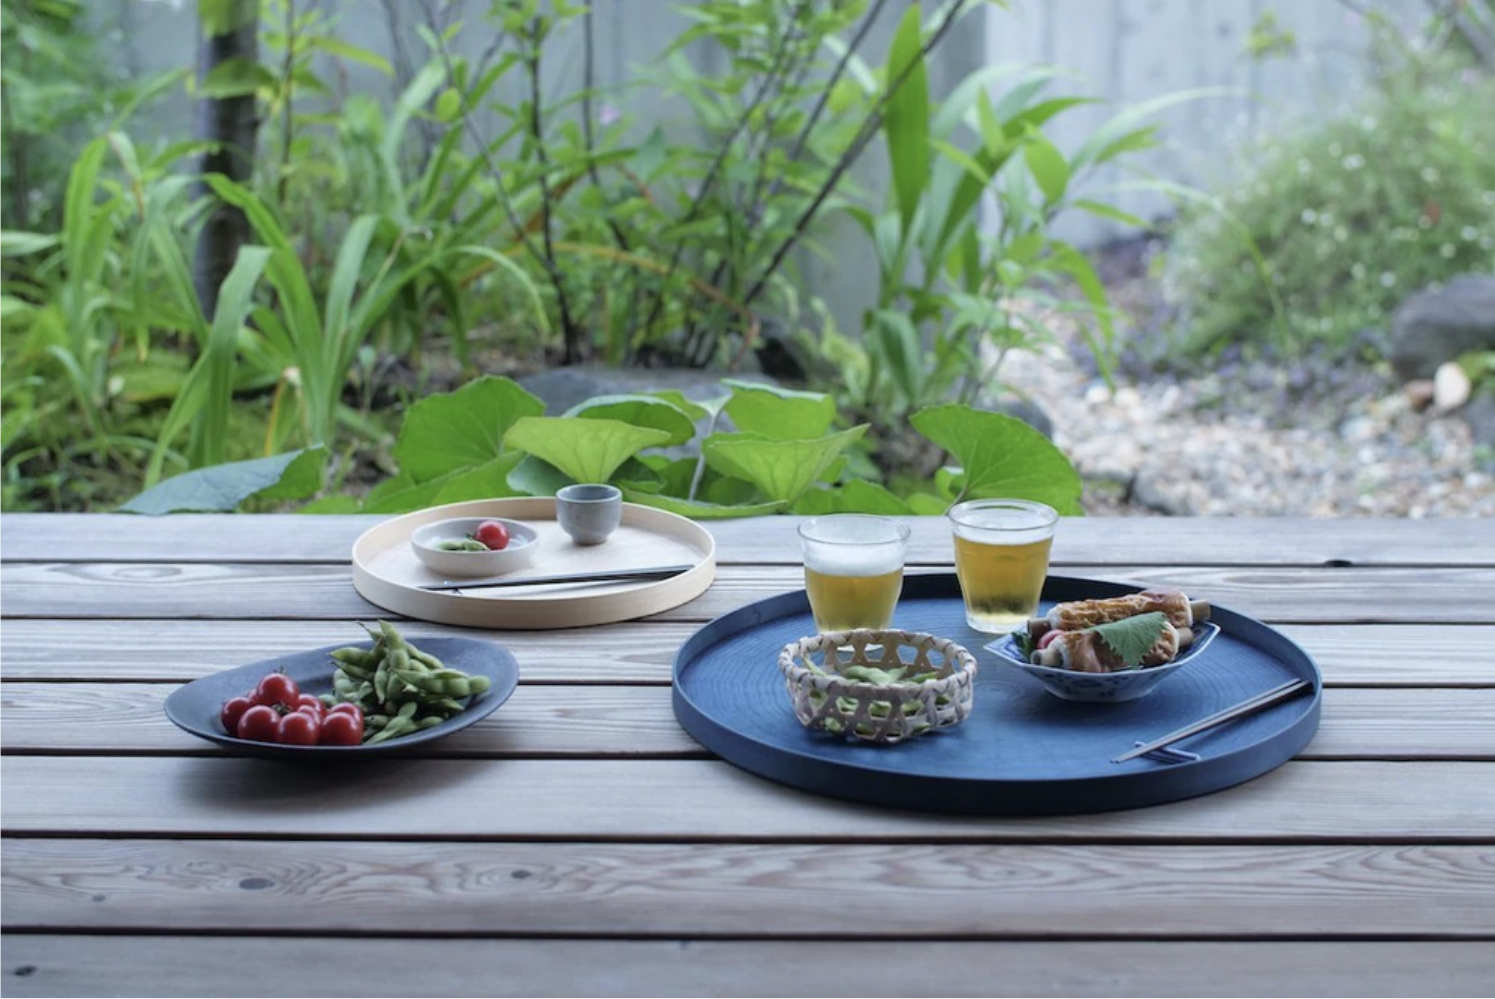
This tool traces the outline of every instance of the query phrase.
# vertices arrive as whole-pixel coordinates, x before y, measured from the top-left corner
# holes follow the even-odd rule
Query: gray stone
[[[1163,514],[1175,516],[1189,516],[1195,513],[1192,505],[1187,498],[1176,494],[1153,469],[1144,469],[1139,471],[1132,481],[1129,496],[1131,501],[1141,506]]]
[[[1473,398],[1464,406],[1459,415],[1469,424],[1475,443],[1491,448],[1495,448],[1495,389],[1485,388],[1474,394]]]
[[[1430,377],[1440,364],[1472,350],[1495,348],[1495,275],[1466,274],[1453,279],[1440,288],[1426,288],[1404,300],[1393,315],[1389,360],[1401,380]]]
[[[1010,398],[996,403],[991,407],[997,411],[1021,420],[1052,440],[1053,434],[1053,421],[1046,411],[1037,403],[1030,399],[1018,398]]]

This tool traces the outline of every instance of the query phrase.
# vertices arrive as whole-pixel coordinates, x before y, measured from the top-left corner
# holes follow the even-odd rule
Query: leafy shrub
[[[1467,271],[1490,271],[1495,262],[1495,81],[1446,58],[1407,64],[1386,76],[1374,97],[1356,112],[1280,140],[1269,140],[1238,159],[1251,165],[1212,208],[1196,208],[1183,214],[1166,263],[1165,291],[1183,309],[1175,356],[1191,356],[1233,343],[1290,354],[1319,343],[1334,353],[1348,348],[1359,331],[1383,326],[1400,299],[1423,286]]]
[[[960,498],[1012,496],[1043,501],[1068,514],[1079,513],[1080,479],[1066,458],[1045,437],[1014,418],[957,405],[934,406],[913,415],[913,426],[929,440],[954,455],[962,466],[943,469],[933,483],[904,498],[848,472],[846,454],[867,429],[865,423],[837,430],[835,408],[828,396],[726,379],[722,396],[696,403],[673,391],[592,398],[560,417],[543,417],[544,403],[507,378],[484,377],[451,393],[429,396],[409,408],[394,449],[400,472],[375,487],[361,503],[337,495],[313,502],[307,512],[401,512],[446,503],[499,496],[546,495],[573,481],[614,482],[629,501],[704,520],[775,513],[871,512],[889,514],[940,513]],[[194,470],[161,483],[124,506],[130,512],[165,513],[181,510],[232,509],[249,497],[299,498],[310,494],[320,473],[321,452],[316,450]],[[694,453],[658,453],[694,442],[700,420],[708,426]],[[737,428],[732,434],[715,430],[719,415],[727,412]]]

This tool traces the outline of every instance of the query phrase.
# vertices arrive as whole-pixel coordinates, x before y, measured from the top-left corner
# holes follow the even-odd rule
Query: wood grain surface
[[[499,712],[446,739],[415,748],[412,755],[446,757],[600,756],[701,757],[707,753],[674,722],[668,686],[609,685],[522,685]],[[1319,732],[1298,759],[1495,759],[1495,689],[1389,688],[1350,688],[1331,690]],[[9,683],[0,686],[4,726],[0,733],[5,752],[54,753],[93,752],[223,755],[226,751],[164,722],[163,703],[175,684],[107,683]]]
[[[346,621],[259,620],[11,619],[0,630],[0,676],[7,680],[187,680],[260,659],[357,639],[360,634]],[[1442,686],[1495,687],[1495,625],[1299,625],[1287,624],[1280,629],[1314,656],[1328,683],[1412,687]],[[580,632],[487,632],[419,622],[406,626],[410,635],[486,637],[511,649],[521,665],[521,683],[668,683],[677,649],[697,629],[695,623],[647,621],[604,626]]]
[[[272,563],[75,563],[9,563],[0,584],[0,599],[9,617],[102,618],[368,619],[384,613],[354,592],[347,565]],[[1212,602],[1272,622],[1337,623],[1495,623],[1495,568],[1365,568],[1315,569],[1280,567],[1137,566],[1082,565],[1065,568],[1066,574],[1144,585],[1172,586],[1207,596]],[[753,601],[803,587],[802,570],[796,566],[720,566],[715,584],[702,596],[649,620],[703,622]]]
[[[356,638],[351,620],[380,614],[352,591],[348,561],[352,539],[382,518],[282,516],[135,517],[7,514],[0,518],[0,751],[0,878],[5,995],[1168,995],[1480,995],[1495,975],[1495,520],[1065,519],[1054,545],[1058,573],[1181,587],[1279,626],[1318,660],[1327,684],[1321,731],[1297,760],[1236,788],[1164,806],[1092,815],[1007,819],[901,812],[818,797],[761,780],[707,755],[673,722],[668,682],[675,651],[704,619],[802,584],[793,517],[715,523],[720,579],[704,597],[653,619],[571,631],[484,632],[412,622],[410,635],[484,635],[507,646],[521,662],[521,688],[496,715],[413,756],[320,770],[231,756],[170,726],[160,706],[176,683],[250,661]],[[911,572],[947,569],[952,552],[944,520],[912,519]],[[245,975],[244,968],[290,964],[298,974]]]
[[[337,838],[669,839],[979,840],[1112,840],[1164,843],[1199,838],[1260,841],[1495,842],[1495,787],[1488,764],[1473,762],[1294,762],[1223,793],[1147,808],[1090,815],[1004,819],[901,812],[824,798],[785,788],[714,760],[494,760],[388,759],[376,767],[304,769],[281,762],[235,758],[137,757],[7,756],[0,763],[5,789],[5,828],[13,834],[106,834],[141,836],[299,836]]]
[[[710,940],[420,939],[293,937],[72,936],[17,934],[6,940],[4,984],[8,996],[296,996],[329,994],[473,996],[594,995],[653,997],[803,995],[835,997],[962,996],[1237,996],[1487,996],[1492,962],[1489,942],[1225,942],[1003,941],[999,942]],[[305,968],[297,974],[246,974],[244,968]]]
[[[1053,555],[1056,564],[1094,564],[1323,565],[1343,562],[1358,565],[1440,565],[1495,566],[1495,522],[1490,519],[1308,518],[1244,517],[1110,518],[1063,518],[1056,533]],[[5,561],[191,561],[348,562],[353,541],[384,516],[230,515],[178,515],[163,517],[99,514],[20,514],[5,514],[0,532],[0,553]],[[784,516],[706,522],[718,542],[718,562],[800,564],[796,525],[802,518]],[[949,563],[953,557],[948,526],[942,517],[904,518],[911,528],[909,559],[915,563]]]
[[[8,842],[3,860],[6,922],[13,931],[71,927],[100,931],[177,931],[296,930],[318,933],[378,932],[723,936],[821,936],[832,926],[837,936],[947,937],[1078,936],[1113,938],[1219,935],[1301,938],[1337,925],[1356,936],[1481,937],[1495,918],[1495,846],[1204,846],[892,844],[888,845],[302,842],[290,853],[250,841],[22,840]]]

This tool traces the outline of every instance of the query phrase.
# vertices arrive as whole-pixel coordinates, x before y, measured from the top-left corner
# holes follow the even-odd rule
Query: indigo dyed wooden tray
[[[871,745],[808,731],[795,718],[776,661],[781,646],[815,631],[803,589],[755,602],[707,623],[680,648],[674,666],[673,706],[678,723],[703,746],[743,769],[811,792],[894,807],[932,811],[999,815],[1035,815],[1092,812],[1157,804],[1216,791],[1264,774],[1293,757],[1310,741],[1319,723],[1323,682],[1316,664],[1295,642],[1255,619],[1216,606],[1212,619],[1223,631],[1206,651],[1141,700],[1121,703],[1072,703],[1053,697],[1032,677],[1001,666],[981,647],[993,638],[968,628],[954,573],[907,575],[893,626],[951,638],[977,655],[973,714],[962,724],[891,746]],[[1199,758],[1180,763],[1141,758],[1113,765],[1112,756],[1293,678],[1311,680],[1312,692],[1176,744]],[[1112,596],[1134,591],[1134,586],[1081,578],[1049,577],[1043,591],[1043,609],[1057,601]]]

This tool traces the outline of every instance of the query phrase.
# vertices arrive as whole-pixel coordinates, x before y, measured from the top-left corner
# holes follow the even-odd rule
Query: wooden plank
[[[860,936],[1012,938],[1044,935],[1151,939],[1174,936],[1302,937],[1345,926],[1358,936],[1489,936],[1495,932],[1495,847],[1264,846],[776,845],[303,842],[288,861],[284,846],[252,841],[16,840],[7,841],[3,862],[5,931],[30,930],[371,933],[468,933],[741,936],[771,928],[774,936]]]
[[[520,687],[499,712],[456,734],[418,750],[417,755],[450,757],[579,756],[594,755],[617,756],[704,757],[707,753],[674,722],[668,686],[596,686],[542,685]],[[5,724],[1,735],[5,751],[151,753],[223,755],[219,747],[182,731],[165,719],[162,703],[175,686],[170,684],[6,683],[0,691]]]
[[[668,686],[522,686],[498,713],[453,736],[418,749],[414,755],[439,757],[612,756],[697,757],[706,752],[679,728],[673,717]],[[218,747],[188,734],[165,721],[162,704],[175,685],[120,683],[11,683],[3,685],[3,751],[37,753],[72,752],[222,755]],[[1321,730],[1299,759],[1495,759],[1495,690],[1343,688],[1328,694]]]
[[[224,620],[75,620],[13,619],[0,628],[0,669],[5,679],[186,680],[249,662],[312,648],[359,640],[363,634],[348,621]],[[690,622],[631,622],[587,628],[583,631],[489,632],[414,621],[403,629],[411,636],[445,636],[487,639],[500,643],[515,655],[521,667],[521,682],[643,682],[668,683],[675,651],[699,626]]]
[[[1213,565],[1316,565],[1345,562],[1360,565],[1495,565],[1495,519],[1308,518],[1064,518],[1057,533],[1053,555],[1057,564],[1168,564],[1182,560]],[[176,515],[158,518],[105,514],[12,514],[0,516],[0,556],[6,561],[189,561],[348,562],[353,541],[366,529],[386,518],[378,516],[232,515]],[[799,546],[795,528],[800,518],[786,516],[719,521],[706,524],[717,539],[719,562],[798,564]],[[949,563],[953,557],[949,532],[942,517],[909,518],[911,563]]]
[[[803,995],[865,997],[930,995],[965,996],[1325,996],[1486,995],[1493,967],[1489,942],[1160,942],[1024,941],[994,942],[892,941],[801,941],[442,939],[345,939],[310,937],[173,937],[41,935],[17,934],[6,938],[5,985],[9,996],[411,996],[510,996],[599,995],[654,997]]]
[[[0,631],[0,676],[7,680],[186,680],[262,658],[349,641],[359,636],[343,621],[229,620],[91,620],[9,619]],[[1491,649],[1495,649],[1495,625],[1286,625],[1281,629],[1314,655],[1329,684],[1370,684],[1386,686],[1495,686]],[[591,628],[583,632],[486,632],[422,623],[409,624],[410,634],[485,637],[509,647],[521,664],[521,682],[668,682],[675,653],[697,626],[687,622],[641,621]]]
[[[353,591],[349,567],[339,565],[166,563],[11,563],[0,581],[0,603],[8,617],[124,617],[366,619],[383,613]],[[1257,568],[1184,566],[1074,566],[1066,573],[1145,585],[1177,586],[1224,606],[1272,621],[1315,623],[1375,622],[1396,623],[1495,623],[1495,568]],[[804,586],[798,566],[723,566],[707,593],[652,620],[705,621],[752,601]]]
[[[297,769],[272,761],[231,758],[45,756],[8,756],[0,760],[4,832],[29,835],[222,836],[291,836],[317,838],[675,839],[878,841],[897,839],[998,841],[1048,839],[1068,841],[1112,840],[1170,842],[1186,839],[1265,841],[1487,842],[1495,839],[1495,765],[1475,762],[1294,762],[1231,790],[1169,805],[1094,815],[1010,819],[897,812],[791,791],[715,760],[381,760],[376,768]]]

